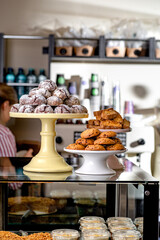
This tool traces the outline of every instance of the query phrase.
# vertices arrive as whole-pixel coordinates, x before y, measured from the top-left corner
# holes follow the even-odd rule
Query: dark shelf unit
[[[95,63],[99,63],[99,64],[103,63],[112,64],[110,63],[117,64],[137,64],[135,63],[142,64],[159,64],[160,62],[160,58],[156,58],[155,53],[156,46],[156,42],[159,42],[160,40],[156,40],[155,38],[141,39],[133,39],[117,38],[107,39],[103,36],[99,36],[101,37],[95,39],[87,38],[57,38],[52,34],[51,33],[48,37],[36,36],[21,36],[5,35],[2,33],[0,33],[0,82],[3,82],[3,78],[4,58],[4,43],[5,39],[40,39],[38,40],[44,39],[48,39],[48,46],[44,47],[43,48],[43,54],[48,54],[48,75],[50,78],[50,63],[53,62],[74,62]],[[148,47],[148,52],[147,56],[135,58],[123,57],[107,57],[105,54],[105,50],[107,41],[139,41],[146,42]],[[74,55],[72,56],[56,56],[55,53],[56,41],[58,41],[59,40],[78,40],[87,41],[85,40],[93,41],[97,41],[97,45],[96,52],[95,56],[87,57],[79,57]]]

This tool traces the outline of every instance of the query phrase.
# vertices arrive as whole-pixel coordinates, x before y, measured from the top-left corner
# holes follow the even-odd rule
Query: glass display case
[[[1,189],[0,193],[1,203],[0,207],[1,215],[0,224],[2,230],[12,231],[20,234],[19,229],[29,233],[38,231],[49,232],[55,229],[64,228],[74,229],[80,231],[79,219],[84,216],[95,216],[102,217],[105,221],[111,217],[130,217],[135,224],[135,228],[141,232],[144,240],[150,239],[154,240],[158,240],[158,219],[159,187],[159,182],[147,173],[126,159],[121,159],[125,167],[125,170],[118,171],[113,175],[85,175],[73,173],[32,173],[23,171],[23,166],[30,162],[30,158],[0,158],[0,182]],[[135,221],[136,218],[142,220],[141,228],[138,229],[138,225]],[[74,157],[74,171],[79,165],[78,159],[76,165]],[[73,166],[72,158],[65,160]]]

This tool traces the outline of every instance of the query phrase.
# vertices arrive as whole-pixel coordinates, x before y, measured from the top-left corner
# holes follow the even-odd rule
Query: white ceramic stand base
[[[61,118],[65,119],[80,118],[87,118],[88,114],[52,114],[27,113],[17,113],[11,112],[10,115],[11,117],[24,118],[38,118],[41,120],[42,126],[42,130],[40,134],[41,136],[41,147],[39,152],[36,156],[31,159],[30,163],[23,167],[24,171],[35,172],[48,172],[53,173],[72,172],[72,167],[67,164],[63,158],[57,153],[55,145],[55,138],[56,134],[55,129],[55,123],[57,119]]]
[[[67,152],[78,154],[83,156],[84,157],[84,161],[82,166],[79,169],[75,170],[75,173],[79,174],[83,174],[102,175],[109,175],[114,174],[117,172],[107,166],[106,161],[108,156],[112,155],[125,152],[127,150],[111,151],[94,151],[76,150],[65,149],[67,148],[63,149]]]

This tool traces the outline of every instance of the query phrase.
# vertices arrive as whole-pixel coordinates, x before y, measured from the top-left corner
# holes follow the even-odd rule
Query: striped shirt
[[[16,143],[15,138],[11,131],[10,132],[9,128],[0,124],[0,157],[15,157],[16,155]]]

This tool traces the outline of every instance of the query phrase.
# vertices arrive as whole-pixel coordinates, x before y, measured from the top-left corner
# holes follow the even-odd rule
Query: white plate
[[[126,128],[128,129],[99,129],[99,131],[104,132],[108,131],[112,131],[118,133],[122,133],[129,132],[133,129],[129,128]]]
[[[82,155],[84,157],[84,161],[81,167],[74,172],[80,174],[103,175],[109,175],[117,173],[107,165],[107,161],[106,161],[109,156],[112,155],[126,152],[127,150],[128,149],[113,151],[95,151],[77,150],[72,150],[64,148],[64,151],[71,153],[76,154]]]

